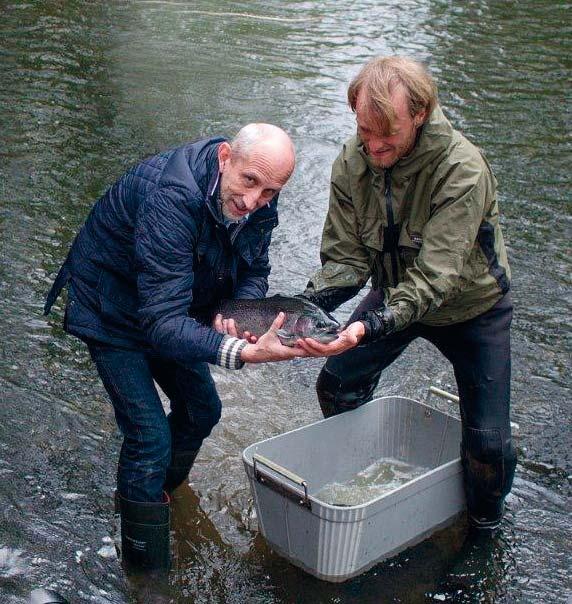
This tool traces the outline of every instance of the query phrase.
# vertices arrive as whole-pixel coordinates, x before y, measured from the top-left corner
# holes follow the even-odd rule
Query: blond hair
[[[360,71],[350,84],[348,90],[348,102],[351,108],[355,112],[359,94],[363,89],[366,94],[365,102],[367,108],[379,121],[381,132],[386,135],[391,132],[396,115],[391,99],[392,93],[396,87],[403,86],[407,94],[410,116],[414,117],[422,111],[426,111],[426,120],[437,103],[437,88],[433,79],[421,62],[401,56],[390,56],[388,57],[377,57],[369,61]]]

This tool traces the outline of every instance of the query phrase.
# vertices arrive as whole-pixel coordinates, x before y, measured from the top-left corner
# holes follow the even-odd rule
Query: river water
[[[214,373],[224,404],[223,419],[203,448],[191,476],[191,488],[180,490],[173,506],[177,564],[170,576],[173,603],[271,603],[566,602],[572,595],[572,452],[570,389],[571,320],[570,103],[570,3],[541,1],[356,0],[344,4],[333,0],[174,1],[0,1],[0,286],[2,305],[0,320],[0,592],[2,603],[21,603],[34,586],[55,587],[73,602],[120,603],[136,601],[110,545],[115,464],[119,442],[110,406],[82,344],[61,331],[62,302],[48,320],[41,315],[44,294],[93,201],[122,171],[143,156],[190,139],[218,134],[231,135],[243,124],[257,119],[277,123],[291,133],[298,151],[298,168],[281,199],[281,224],[272,242],[271,292],[298,293],[316,266],[331,162],[355,125],[343,99],[348,81],[367,59],[377,54],[403,53],[427,60],[439,84],[441,101],[453,124],[484,149],[498,177],[504,228],[514,275],[513,420],[520,424],[519,465],[501,534],[486,543],[466,541],[463,521],[351,581],[336,586],[312,578],[272,553],[257,532],[256,518],[240,455],[249,444],[321,418],[313,388],[321,361],[301,361]],[[383,375],[378,394],[399,394],[423,400],[429,384],[456,391],[451,369],[432,346],[419,341]],[[351,303],[337,314],[347,318]]]

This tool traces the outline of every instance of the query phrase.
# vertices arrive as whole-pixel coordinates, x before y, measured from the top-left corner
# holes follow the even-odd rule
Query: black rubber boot
[[[120,496],[121,526],[121,549],[122,558],[127,570],[163,570],[168,571],[170,565],[169,512],[169,497],[165,494],[164,502],[159,503],[130,501]]]
[[[495,531],[500,525],[504,515],[504,499],[499,499],[492,501],[487,501],[483,500],[479,505],[468,511],[468,516],[469,528],[473,531]]]
[[[516,451],[509,435],[504,440],[499,429],[481,429],[465,428],[461,448],[461,455],[467,504],[469,525],[471,529],[486,531],[493,531],[500,526],[504,513],[504,501],[511,488],[516,465]]]
[[[172,455],[171,462],[167,470],[164,489],[167,493],[171,493],[173,491],[186,480],[197,456],[199,450],[191,450],[193,451],[175,452]]]

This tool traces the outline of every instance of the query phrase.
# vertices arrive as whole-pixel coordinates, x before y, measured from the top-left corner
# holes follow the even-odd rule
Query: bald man
[[[114,407],[116,419],[124,439],[118,464],[117,485],[122,523],[122,558],[129,568],[162,569],[169,565],[169,493],[185,480],[202,443],[220,419],[221,405],[207,363],[238,370],[247,362],[255,363],[284,360],[306,355],[302,349],[283,347],[273,330],[251,342],[219,316],[211,328],[203,326],[189,316],[213,307],[221,298],[262,298],[267,293],[270,268],[268,254],[272,231],[277,224],[278,194],[294,170],[295,156],[291,140],[283,130],[270,124],[249,124],[230,142],[219,137],[193,142],[146,159],[122,176],[95,204],[75,240],[46,300],[46,315],[63,287],[67,286],[68,297],[64,322],[64,329],[85,342]],[[166,417],[154,383],[158,383],[170,400],[170,412]],[[278,315],[273,328],[278,328],[285,317]]]

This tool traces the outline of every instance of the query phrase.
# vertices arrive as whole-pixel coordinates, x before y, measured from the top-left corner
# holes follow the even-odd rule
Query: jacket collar
[[[206,205],[209,211],[216,223],[223,226],[227,226],[227,221],[225,221],[220,202],[220,194],[221,174],[219,168],[217,149],[219,145],[217,145],[208,162],[209,179],[205,197],[206,201]]]

